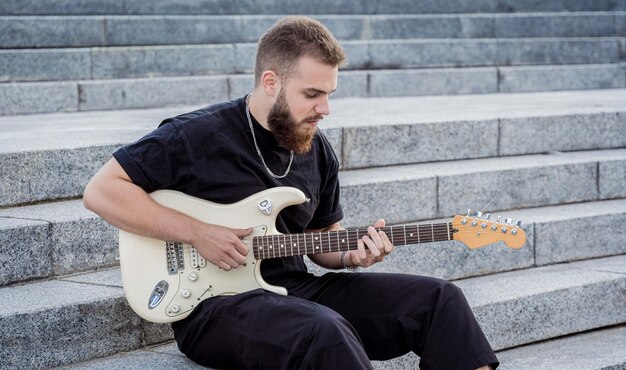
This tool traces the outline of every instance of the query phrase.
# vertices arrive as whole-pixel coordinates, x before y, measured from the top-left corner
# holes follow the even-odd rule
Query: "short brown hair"
[[[290,16],[280,20],[260,38],[257,50],[255,70],[255,86],[259,84],[262,73],[266,70],[275,71],[283,80],[289,77],[299,59],[304,56],[309,56],[322,63],[338,67],[345,59],[345,52],[330,31],[318,21],[307,17],[297,16]]]

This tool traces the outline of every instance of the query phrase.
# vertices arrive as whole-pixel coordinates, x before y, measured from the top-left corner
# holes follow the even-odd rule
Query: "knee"
[[[346,336],[356,336],[356,331],[348,321],[334,310],[323,306],[319,306],[317,311],[313,318],[313,335],[317,337],[326,338],[333,340],[334,339]]]

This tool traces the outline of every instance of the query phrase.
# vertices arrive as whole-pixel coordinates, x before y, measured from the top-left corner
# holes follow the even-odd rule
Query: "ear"
[[[275,71],[270,70],[266,70],[262,73],[261,80],[261,84],[266,94],[273,97],[277,95],[280,90],[281,86],[281,82],[278,76]]]

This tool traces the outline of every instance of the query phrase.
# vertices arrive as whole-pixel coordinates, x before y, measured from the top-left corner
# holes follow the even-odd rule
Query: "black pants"
[[[284,296],[259,290],[228,297],[218,297],[206,300],[186,319],[172,324],[179,349],[197,363],[221,369],[371,369],[370,360],[387,360],[413,351],[421,357],[420,369],[474,369],[487,364],[497,368],[498,361],[485,337],[460,289],[448,282],[433,278],[400,274],[362,273],[331,273],[311,280]]]

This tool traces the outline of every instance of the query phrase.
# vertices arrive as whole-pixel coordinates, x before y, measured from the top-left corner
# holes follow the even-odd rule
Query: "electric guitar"
[[[260,192],[236,203],[228,205],[218,204],[170,190],[159,190],[149,194],[156,202],[207,223],[236,228],[253,228],[253,233],[242,240],[251,250],[246,264],[230,271],[222,270],[205,260],[193,246],[173,241],[162,241],[132,234],[121,230],[119,236],[120,265],[124,290],[129,304],[136,313],[146,320],[159,323],[173,322],[186,318],[201,301],[215,296],[232,295],[260,288],[286,295],[287,289],[266,283],[259,272],[262,259],[353,250],[357,249],[357,240],[367,233],[367,228],[335,231],[291,234],[280,234],[275,227],[276,217],[283,208],[308,201],[300,190],[289,187],[277,187]],[[464,216],[455,216],[452,222],[403,226],[381,227],[395,246],[453,240],[459,240],[472,250],[501,240],[514,249],[521,248],[526,240],[525,231],[516,224],[493,222],[473,215],[469,213]]]

